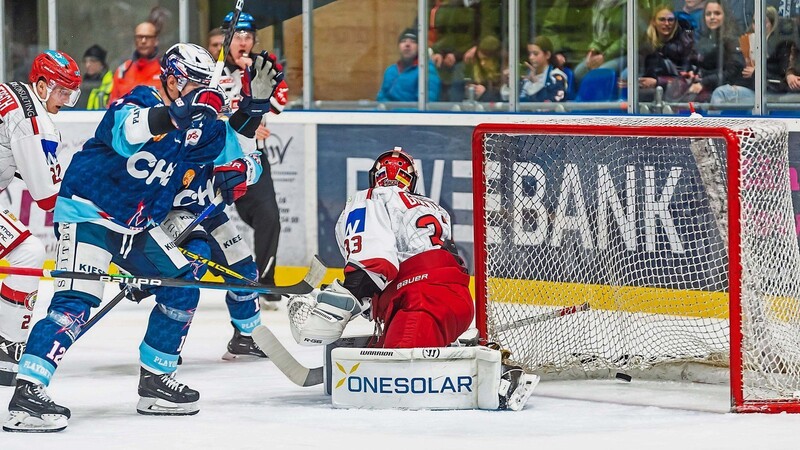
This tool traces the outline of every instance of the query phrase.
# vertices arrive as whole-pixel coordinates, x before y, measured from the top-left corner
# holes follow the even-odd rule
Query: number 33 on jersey
[[[385,280],[393,279],[400,264],[410,257],[430,249],[443,248],[446,241],[451,239],[450,217],[446,210],[427,197],[407,192],[398,186],[374,187],[356,193],[348,202],[336,224],[336,238],[348,263],[361,267]]]

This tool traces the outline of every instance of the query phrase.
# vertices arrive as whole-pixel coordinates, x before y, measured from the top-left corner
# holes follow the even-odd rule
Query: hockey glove
[[[146,289],[141,289],[140,285],[120,283],[120,288],[124,293],[125,298],[136,303],[140,303],[141,301],[153,295],[153,293]]]
[[[243,196],[247,190],[247,164],[240,158],[225,165],[214,168],[214,189],[221,194],[226,205],[230,205]]]
[[[253,58],[253,64],[245,70],[242,79],[241,100],[239,104],[239,109],[251,117],[260,117],[274,108],[280,112],[285,104],[288,87],[284,81],[283,69],[274,56],[264,50]],[[272,98],[279,86],[281,86],[280,97],[273,102]]]
[[[176,128],[183,130],[190,128],[194,121],[216,118],[225,102],[224,94],[217,89],[213,89],[205,87],[200,87],[173,101],[169,107],[169,114]]]

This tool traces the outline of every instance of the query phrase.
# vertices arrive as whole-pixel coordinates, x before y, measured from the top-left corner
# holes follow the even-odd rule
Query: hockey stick
[[[589,310],[590,306],[588,302],[585,302],[581,304],[566,307],[529,317],[523,318],[507,324],[502,325],[492,330],[495,333],[499,333],[507,331],[531,324],[538,323],[550,320],[583,311]]]
[[[209,259],[203,257],[183,248],[178,247],[181,253],[190,258],[200,262],[213,269],[219,272],[237,279],[244,281],[249,285],[255,286],[258,285],[257,281],[250,279],[221,264],[215,262]]]
[[[298,386],[307,387],[317,385],[323,383],[323,367],[307,368],[297,361],[266,326],[260,325],[253,330],[252,335],[253,340],[283,374]]]
[[[233,18],[230,23],[229,29],[226,30],[222,47],[220,50],[209,87],[216,88],[222,75],[224,67],[225,55],[229,52],[232,39],[240,16],[244,5],[244,0],[237,0],[235,5]]]
[[[178,278],[158,277],[142,277],[121,274],[115,275],[57,270],[49,270],[37,268],[0,267],[0,274],[40,277],[74,279],[103,282],[136,284],[144,286],[163,287],[196,288],[220,290],[235,290],[245,292],[254,292],[268,294],[279,294],[283,295],[304,294],[311,292],[321,281],[326,273],[327,267],[315,256],[303,280],[292,285],[285,286],[249,285],[233,283],[226,283],[197,281]]]
[[[178,236],[174,241],[178,245],[182,245],[192,231],[223,201],[222,195],[218,193],[209,205],[204,208],[201,212]],[[111,300],[99,310],[84,324],[78,337],[82,335],[104,316],[114,307],[125,298],[126,291],[123,289]]]

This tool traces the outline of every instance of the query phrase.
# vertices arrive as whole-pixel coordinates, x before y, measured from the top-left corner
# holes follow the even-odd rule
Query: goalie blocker
[[[537,375],[524,373],[521,368],[504,365],[501,361],[501,352],[482,346],[464,347],[393,349],[371,348],[350,348],[339,345],[364,345],[370,337],[344,338],[327,346],[325,354],[325,375],[326,393],[331,394],[333,406],[339,408],[410,409],[503,409],[522,410],[539,380]]]

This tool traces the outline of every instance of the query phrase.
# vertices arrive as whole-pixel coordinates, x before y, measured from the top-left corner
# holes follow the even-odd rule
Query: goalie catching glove
[[[348,323],[355,317],[368,311],[370,306],[369,299],[356,299],[348,289],[344,288],[339,280],[335,281],[321,290],[314,290],[311,294],[294,296],[290,298],[288,307],[291,331],[294,338],[300,345],[327,345],[339,339]]]

